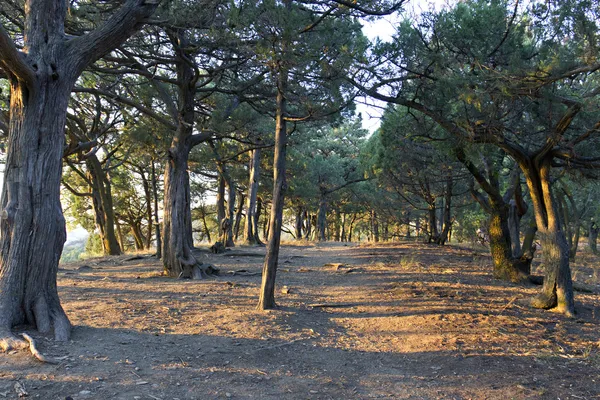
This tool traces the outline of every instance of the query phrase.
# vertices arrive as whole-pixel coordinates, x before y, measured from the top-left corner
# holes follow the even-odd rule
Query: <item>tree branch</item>
[[[148,17],[152,15],[161,0],[127,0],[127,2],[117,11],[100,27],[84,35],[71,40],[69,43],[70,50],[75,53],[75,59],[78,60],[77,72],[81,72],[86,67],[112,50],[118,47],[134,33],[138,30]]]
[[[0,25],[0,66],[7,74],[11,74],[15,76],[20,80],[24,82],[29,86],[37,79],[34,71],[26,62],[21,52],[16,48],[15,44],[1,24]]]

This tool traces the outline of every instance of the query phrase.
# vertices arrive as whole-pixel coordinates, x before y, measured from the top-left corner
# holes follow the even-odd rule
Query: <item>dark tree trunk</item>
[[[429,234],[428,241],[430,244],[436,241],[439,235],[437,227],[437,222],[436,207],[435,202],[430,203],[428,207],[428,218],[429,216],[428,225],[428,231],[429,229],[428,236]]]
[[[302,238],[302,230],[304,223],[303,219],[304,211],[303,207],[299,206],[296,209],[295,219],[294,230],[294,235],[296,240],[301,240]]]
[[[444,245],[448,239],[450,230],[452,225],[451,207],[453,184],[452,176],[448,175],[447,179],[445,193],[445,198],[443,210],[443,218],[442,216],[443,226],[442,231],[440,235],[436,240],[437,244]]]
[[[249,167],[249,178],[246,211],[246,216],[244,236],[244,243],[248,245],[253,245],[260,244],[258,233],[258,218],[262,205],[257,206],[258,188],[260,177],[260,159],[261,149],[253,149]]]
[[[245,196],[242,192],[238,193],[238,202],[235,217],[234,231],[234,235],[235,241],[237,241],[239,237],[240,228],[242,219],[245,200]]]
[[[58,264],[66,237],[65,223],[60,202],[60,188],[66,116],[70,92],[76,80],[86,66],[120,44],[138,28],[141,20],[152,13],[157,4],[129,1],[94,32],[76,38],[66,37],[63,27],[68,4],[64,1],[28,0],[25,5],[24,42],[24,53],[20,53],[4,29],[0,29],[0,67],[8,78],[10,86],[10,115],[5,173],[1,203],[0,238],[0,345],[4,350],[14,347],[23,347],[28,344],[12,336],[11,329],[14,325],[26,322],[33,324],[41,332],[48,332],[53,327],[56,340],[69,340],[71,325],[59,301],[56,280]]]
[[[287,130],[285,117],[287,112],[287,103],[285,95],[287,90],[288,80],[288,71],[282,66],[278,72],[277,85],[277,93],[276,122],[274,159],[273,163],[274,169],[274,183],[267,250],[262,273],[262,281],[258,309],[264,310],[276,307],[274,292],[275,294],[275,289],[276,273],[277,269],[283,218],[284,198],[287,188],[287,184],[285,176],[286,166]],[[286,38],[284,38],[284,54],[285,52],[285,44]]]
[[[325,196],[321,196],[319,206],[317,217],[317,230],[318,234],[317,239],[319,241],[326,241],[327,239],[326,235],[327,217],[327,201]]]
[[[0,344],[3,349],[21,345],[10,334],[11,327],[26,322],[36,326],[40,332],[47,332],[54,326],[56,340],[68,340],[70,333],[70,323],[60,304],[56,284],[58,264],[66,237],[65,221],[62,214],[60,199],[60,187],[65,121],[71,83],[62,79],[55,80],[50,74],[52,70],[51,65],[58,65],[64,55],[59,49],[51,49],[49,54],[40,53],[37,62],[41,71],[36,71],[36,80],[29,87],[14,77],[10,80],[11,92],[10,110],[11,114],[2,201],[0,272]]]
[[[488,229],[490,240],[490,250],[494,266],[493,274],[496,279],[506,280],[513,282],[525,282],[530,273],[530,259],[522,259],[512,257],[512,249],[508,225],[508,211],[506,206],[503,207],[500,206],[491,208]]]
[[[94,211],[96,226],[100,233],[104,255],[117,255],[121,254],[121,249],[118,243],[115,231],[115,217],[110,179],[95,154],[90,154],[86,160],[86,165],[88,172],[87,180],[91,183],[92,193],[92,202]]]
[[[377,213],[375,211],[371,211],[371,221],[372,231],[373,241],[375,242],[379,242],[379,225]]]
[[[221,175],[219,175],[217,185],[218,183],[217,192],[216,202],[217,208],[217,214],[218,236],[220,241],[222,240],[225,234],[223,229],[224,225],[224,221],[226,217],[225,196],[226,185],[224,177]]]
[[[597,240],[599,231],[600,233],[600,229],[593,220],[590,223],[588,237],[588,244],[590,249],[593,253],[594,254],[598,254],[597,245]]]
[[[165,275],[172,277],[201,279],[205,272],[192,253],[193,245],[190,200],[190,190],[188,168],[188,161],[189,153],[194,144],[193,136],[193,128],[195,115],[194,106],[194,84],[197,79],[195,72],[189,62],[189,55],[185,54],[187,40],[182,30],[175,30],[169,33],[170,41],[176,49],[176,64],[179,96],[178,123],[178,129],[174,136],[167,154],[164,189],[163,246],[162,256]]]
[[[153,225],[152,200],[152,196],[151,192],[150,185],[146,176],[143,168],[139,168],[138,171],[141,177],[145,196],[146,202],[146,210],[147,230],[145,248],[149,249],[152,243]]]
[[[152,186],[154,205],[155,234],[156,236],[156,259],[162,259],[162,253],[161,232],[158,214],[158,187],[156,174],[155,163],[153,159],[151,164],[152,172]]]
[[[262,241],[260,240],[259,231],[259,221],[262,214],[263,206],[263,202],[261,197],[257,197],[256,207],[255,211],[255,215],[253,221],[253,228],[255,239],[256,244],[263,245]]]

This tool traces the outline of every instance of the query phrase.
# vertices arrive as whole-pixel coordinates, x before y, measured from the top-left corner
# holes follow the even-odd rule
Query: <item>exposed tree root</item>
[[[60,362],[59,361],[53,358],[45,356],[37,349],[34,339],[26,333],[22,333],[21,335],[29,344],[29,349],[33,356],[40,361],[46,363],[53,364],[57,364]]]
[[[45,356],[37,349],[34,339],[26,333],[22,333],[21,336],[26,340],[23,340],[10,334],[0,339],[0,347],[3,351],[16,350],[21,350],[28,349],[35,358],[40,361],[46,363],[53,364],[57,364],[60,362],[53,358]]]

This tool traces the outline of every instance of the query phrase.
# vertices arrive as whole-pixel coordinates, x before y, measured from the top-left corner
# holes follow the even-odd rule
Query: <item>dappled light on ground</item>
[[[162,277],[160,263],[149,257],[128,262],[123,256],[64,265],[59,272],[59,287],[64,305],[75,326],[71,343],[57,343],[37,335],[43,353],[63,358],[59,365],[40,364],[21,351],[4,356],[0,364],[0,393],[14,394],[14,384],[18,380],[33,398],[114,399],[314,399],[421,398],[429,399],[506,398],[591,398],[600,392],[600,365],[598,333],[600,303],[596,294],[577,293],[578,319],[568,319],[556,313],[528,308],[527,301],[539,288],[519,286],[491,279],[491,263],[485,252],[455,247],[439,247],[413,243],[362,246],[333,244],[283,248],[278,274],[277,310],[265,312],[256,311],[262,259],[255,254],[263,248],[236,248],[234,253],[213,256],[199,251],[197,257],[222,269],[221,276],[200,281],[183,281]],[[588,255],[579,275],[589,285],[597,270],[596,259]]]

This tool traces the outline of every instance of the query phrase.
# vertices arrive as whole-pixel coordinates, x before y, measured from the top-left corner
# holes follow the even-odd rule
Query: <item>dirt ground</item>
[[[24,388],[29,398],[56,399],[190,400],[195,399],[382,399],[600,399],[600,302],[597,294],[576,293],[578,319],[569,319],[552,312],[529,309],[527,301],[539,288],[519,286],[492,280],[490,259],[485,252],[450,246],[441,248],[415,242],[368,246],[332,244],[283,247],[280,259],[277,295],[279,310],[267,312],[255,311],[264,248],[236,248],[221,256],[198,251],[200,259],[221,268],[221,276],[200,281],[173,280],[160,276],[161,264],[149,256],[129,261],[127,256],[89,260],[61,266],[58,284],[64,306],[74,325],[72,341],[60,344],[31,331],[44,355],[63,357],[59,365],[42,364],[23,351],[0,355],[0,398],[17,398],[15,386]],[[573,268],[577,282],[598,284],[599,261],[586,254]]]

